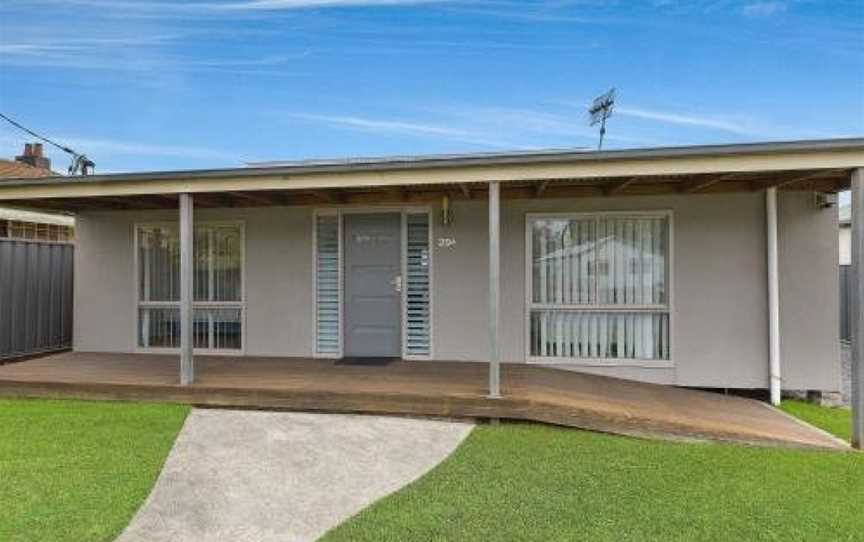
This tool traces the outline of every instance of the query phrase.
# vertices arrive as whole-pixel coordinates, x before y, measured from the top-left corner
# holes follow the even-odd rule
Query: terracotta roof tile
[[[11,178],[35,178],[52,176],[57,175],[53,171],[35,167],[29,165],[21,162],[3,159],[0,159],[0,179]]]

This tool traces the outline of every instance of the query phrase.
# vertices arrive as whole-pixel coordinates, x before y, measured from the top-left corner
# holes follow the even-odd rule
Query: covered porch
[[[640,437],[694,440],[714,440],[762,445],[845,450],[847,445],[756,400],[506,362],[501,368],[501,399],[488,397],[488,363],[480,362],[395,361],[383,366],[344,365],[332,360],[259,357],[196,356],[196,376],[194,384],[180,385],[176,356],[69,352],[0,367],[0,396],[177,402],[202,406],[465,418],[501,418],[539,422]]]
[[[631,302],[625,308],[632,313],[658,313],[662,329],[653,359],[591,359],[589,369],[621,362],[635,371],[663,369],[681,386],[728,388],[712,357],[695,371],[683,363],[712,350],[703,346],[717,320],[697,329],[691,323],[707,319],[707,300],[729,306],[745,300],[747,359],[727,372],[750,372],[746,388],[769,388],[773,404],[779,403],[785,379],[781,319],[782,292],[795,291],[794,280],[781,287],[778,230],[778,199],[787,193],[808,210],[830,207],[837,192],[862,183],[861,139],[593,152],[567,151],[297,162],[236,169],[140,173],[6,182],[0,185],[0,201],[24,207],[100,215],[157,216],[177,227],[179,290],[168,308],[178,311],[177,344],[171,343],[171,354],[92,354],[80,352],[3,370],[6,389],[38,393],[69,389],[95,396],[174,400],[213,405],[291,408],[447,416],[529,419],[623,433],[684,435],[757,442],[791,442],[798,437],[772,434],[772,423],[794,430],[764,406],[742,400],[529,365],[549,361],[532,359],[531,312],[619,312],[623,307],[591,300],[590,306],[559,297],[535,302],[530,295],[530,213],[544,215],[545,202],[561,202],[554,212],[560,224],[576,220],[585,200],[592,216],[626,214],[646,208],[659,227],[657,241],[672,247],[671,211],[706,229],[690,235],[680,261],[694,262],[704,258],[701,235],[719,224],[735,232],[734,241],[719,245],[729,252],[750,250],[742,265],[708,276],[704,269],[689,268],[690,277],[709,277],[689,290],[687,331],[679,324],[678,360],[658,343],[672,343],[672,250],[664,254],[664,293],[656,304]],[[450,350],[413,362],[397,362],[385,367],[349,367],[319,357],[341,357],[342,349],[319,351],[318,330],[293,343],[302,353],[269,347],[246,352],[247,336],[237,339],[245,350],[217,357],[196,351],[195,312],[199,307],[195,271],[195,228],[200,216],[232,216],[286,208],[309,211],[290,224],[306,228],[310,240],[319,212],[338,217],[352,209],[403,210],[419,205],[428,208],[429,250],[433,249],[432,226],[444,233],[433,241],[447,243],[448,211],[457,204],[474,212],[472,252],[451,260],[449,289],[470,269],[479,280],[465,298],[482,307],[483,320],[474,317],[471,336],[448,326]],[[274,338],[281,334],[271,322],[289,309],[259,292],[256,304],[238,297],[232,318],[246,333],[245,310],[260,308],[256,323]],[[260,269],[273,268],[263,256],[279,245],[258,246]],[[729,351],[741,337],[729,334],[713,348]],[[587,339],[557,336],[539,342],[576,344]],[[510,237],[502,243],[502,215],[510,211]],[[726,304],[745,275],[750,289]],[[523,314],[502,323],[502,312],[518,306]],[[110,300],[101,299],[98,316],[112,315]],[[139,352],[138,346],[116,345],[103,351]],[[117,222],[127,251],[130,224]],[[314,265],[310,247],[300,273],[309,272]],[[853,215],[860,217],[864,203],[853,197]],[[144,297],[128,313],[144,314]],[[699,209],[713,213],[707,222],[698,222]],[[89,336],[120,336],[91,328]],[[794,233],[810,243],[805,225]],[[317,289],[317,275],[308,282],[305,292]],[[736,215],[734,205],[747,205],[747,213]],[[792,259],[788,271],[809,262]],[[466,308],[451,294],[450,307]],[[310,295],[302,299],[321,306],[321,299]],[[277,283],[268,274],[258,287]],[[807,340],[790,333],[788,344]],[[312,326],[312,311],[299,311]],[[733,352],[721,361],[745,359]],[[444,363],[458,353],[463,363]],[[454,310],[445,317],[454,319],[463,313]],[[796,318],[790,319],[800,329],[807,328]],[[511,272],[524,262],[523,274]],[[123,292],[125,303],[136,294]],[[105,255],[102,266],[114,263]]]

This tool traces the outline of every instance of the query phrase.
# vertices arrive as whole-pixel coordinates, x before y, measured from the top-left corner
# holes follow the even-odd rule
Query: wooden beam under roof
[[[281,193],[271,192],[261,192],[255,191],[253,192],[230,192],[229,194],[234,197],[256,204],[267,206],[276,206],[287,205],[291,199]]]
[[[638,180],[638,177],[632,176],[616,182],[609,185],[603,188],[605,195],[610,196],[621,192]]]
[[[755,181],[751,183],[751,190],[758,191],[769,188],[778,188],[788,187],[801,182],[811,180],[825,175],[826,171],[820,170],[815,172],[810,172],[806,174],[787,177],[777,177],[767,182]]]
[[[535,197],[539,197],[546,191],[549,186],[551,182],[551,180],[545,180],[535,187],[535,191],[534,195]]]
[[[741,172],[734,172],[736,173],[718,174],[705,176],[701,176],[697,178],[682,182],[679,188],[679,192],[686,193],[696,193],[724,181],[732,180],[739,176]]]

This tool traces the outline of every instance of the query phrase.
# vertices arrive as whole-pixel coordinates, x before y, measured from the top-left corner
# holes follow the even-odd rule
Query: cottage
[[[233,169],[118,174],[14,180],[0,184],[0,202],[41,209],[73,211],[77,219],[74,348],[80,352],[180,353],[183,382],[193,382],[195,354],[226,354],[239,365],[245,356],[308,358],[490,361],[490,395],[497,396],[499,361],[541,365],[655,383],[702,388],[769,390],[776,403],[782,389],[833,391],[839,390],[837,215],[830,196],[849,187],[852,176],[864,166],[864,139],[829,140],[603,151],[553,151],[288,162]]]

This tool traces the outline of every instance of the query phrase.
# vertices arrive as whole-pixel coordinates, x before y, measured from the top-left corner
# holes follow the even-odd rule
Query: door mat
[[[336,365],[359,366],[385,366],[391,363],[399,360],[399,358],[393,357],[346,357],[336,361]]]

